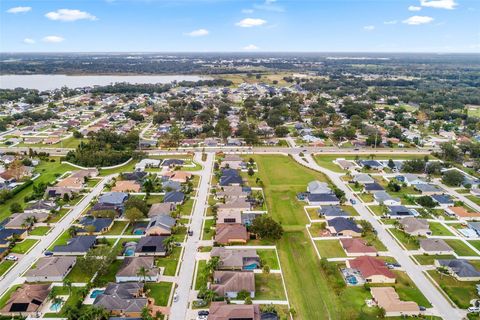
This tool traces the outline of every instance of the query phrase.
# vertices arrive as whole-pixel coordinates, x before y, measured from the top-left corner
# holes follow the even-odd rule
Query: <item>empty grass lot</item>
[[[286,300],[282,279],[280,274],[274,274],[272,273],[268,274],[262,273],[260,274],[255,274],[255,299],[260,300]]]
[[[317,240],[316,239],[315,244],[322,258],[327,258],[346,257],[346,253],[345,252],[341,246],[339,240]]]
[[[470,240],[472,241],[467,241],[478,250],[480,250],[480,240]]]
[[[147,292],[148,297],[153,298],[155,302],[155,305],[160,306],[167,306],[170,294],[173,284],[174,283],[166,282],[161,282],[157,283],[147,283],[146,286]]]
[[[167,276],[173,276],[175,275],[180,256],[181,251],[181,247],[175,247],[172,251],[172,252],[169,256],[163,257],[156,259],[156,266],[158,267],[162,267],[164,268],[164,272],[163,274]]]
[[[128,224],[128,221],[114,221],[114,223],[111,228],[106,234],[107,235],[119,235],[123,234],[123,231]]]
[[[211,228],[213,227],[215,223],[214,219],[209,219],[204,221],[204,225],[202,237],[202,240],[210,240],[212,239],[215,232],[215,230]]]
[[[388,229],[395,237],[398,241],[404,245],[407,250],[416,250],[420,248],[418,241],[416,241],[417,237],[413,236],[411,236],[407,234],[401,230],[397,229]]]
[[[11,249],[11,253],[24,254],[28,252],[31,248],[37,244],[39,240],[31,239],[26,239],[24,240],[16,243],[15,246]]]
[[[207,270],[207,261],[205,260],[200,260],[196,263],[198,264],[197,268],[197,272],[195,284],[195,290],[199,290],[203,287],[207,286],[208,279]]]
[[[416,255],[414,256],[420,265],[434,265],[434,261],[436,260],[443,259],[455,259],[455,256],[451,255]]]
[[[277,155],[251,155],[257,164],[259,172],[247,179],[251,186],[256,186],[255,180],[258,176],[262,180],[269,214],[277,221],[283,225],[285,231],[283,237],[276,243],[285,280],[289,299],[292,306],[296,312],[296,318],[313,320],[320,319],[347,319],[351,315],[358,314],[359,310],[341,295],[332,294],[333,288],[321,266],[305,227],[308,220],[303,209],[304,203],[296,200],[296,193],[305,191],[307,183],[313,180],[328,181],[326,177],[320,173],[303,167],[287,156]]]
[[[429,225],[431,232],[432,230],[432,235],[439,236],[453,236],[453,233],[452,233],[445,227],[440,223],[436,222],[430,222]]]
[[[13,261],[5,260],[0,263],[0,276],[2,276],[16,263]]]
[[[462,256],[477,256],[477,254],[469,247],[462,241],[457,239],[446,239],[445,242],[454,250],[457,255]]]
[[[469,307],[471,299],[478,299],[477,291],[475,286],[476,282],[460,281],[456,280],[454,277],[440,274],[435,270],[427,271],[432,277],[455,304],[459,307],[464,309]]]
[[[279,270],[280,266],[277,258],[276,251],[272,249],[266,249],[264,250],[257,250],[257,253],[259,256],[263,265],[267,265],[269,266],[271,270]]]

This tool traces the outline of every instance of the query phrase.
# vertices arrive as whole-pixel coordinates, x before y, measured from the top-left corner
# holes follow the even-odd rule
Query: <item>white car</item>
[[[18,259],[19,258],[13,255],[10,255],[5,258],[5,259],[9,261],[17,261]]]
[[[467,309],[469,313],[475,313],[480,312],[480,307],[470,307]]]
[[[178,293],[175,293],[173,299],[174,302],[177,302],[179,298]]]

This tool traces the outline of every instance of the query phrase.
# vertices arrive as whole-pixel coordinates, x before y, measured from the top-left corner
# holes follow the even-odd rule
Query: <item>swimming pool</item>
[[[130,248],[125,249],[124,256],[133,256],[135,252],[135,249],[130,247]]]
[[[50,305],[49,310],[53,312],[59,312],[57,311],[61,310],[62,302],[56,302],[58,303],[54,303]]]
[[[136,235],[142,235],[144,234],[144,230],[142,229],[138,229],[134,230],[133,234]]]
[[[244,270],[253,270],[257,269],[257,264],[251,264],[244,266]]]
[[[356,277],[352,275],[349,276],[348,277],[347,275],[346,280],[349,284],[354,285],[358,284],[358,281]]]
[[[105,290],[99,289],[95,289],[95,291],[94,289],[90,295],[90,298],[95,299],[98,295],[103,294]]]

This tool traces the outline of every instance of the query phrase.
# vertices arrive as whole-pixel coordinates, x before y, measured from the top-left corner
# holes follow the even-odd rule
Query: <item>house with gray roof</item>
[[[353,177],[353,181],[362,184],[370,184],[375,182],[375,181],[370,175],[365,173],[360,173],[362,174],[358,174]]]
[[[396,206],[401,205],[401,199],[392,197],[388,192],[384,191],[375,191],[377,192],[373,192],[373,196],[376,203],[380,205],[383,204],[387,206]]]
[[[122,192],[107,192],[99,197],[98,202],[100,203],[104,203],[116,205],[122,205],[128,198],[128,193]]]
[[[104,292],[96,297],[93,303],[95,307],[103,308],[109,311],[114,315],[120,315],[130,317],[137,317],[141,316],[142,310],[147,306],[148,302],[147,298],[144,295],[144,284],[141,282],[127,282],[123,283],[109,283]]]
[[[166,203],[156,203],[152,205],[148,213],[148,217],[153,217],[159,215],[166,215],[170,216],[171,212],[175,211],[176,206],[174,203],[168,202]]]
[[[218,269],[225,270],[251,270],[255,269],[260,268],[260,258],[257,253],[255,249],[233,249],[222,247],[213,247],[210,253],[210,257],[219,257]]]
[[[25,278],[27,282],[62,282],[63,280],[68,274],[72,269],[76,262],[76,257],[70,256],[55,256],[50,257],[43,257],[36,261],[32,268],[25,273]]]
[[[438,204],[438,206],[444,207],[449,207],[454,206],[454,200],[450,195],[446,194],[435,194],[430,197]]]
[[[232,299],[237,298],[238,293],[242,291],[247,291],[251,298],[255,298],[255,276],[253,272],[239,271],[214,271],[213,276],[213,282],[210,287],[218,296],[223,297],[227,297]]]
[[[158,215],[151,218],[145,230],[145,234],[150,236],[171,235],[172,231],[172,229],[175,225],[177,220],[168,215]]]
[[[95,246],[96,242],[96,236],[78,236],[69,240],[66,245],[58,245],[53,248],[53,255],[83,255],[89,250]]]
[[[330,217],[345,217],[349,216],[349,214],[343,210],[340,206],[334,205],[324,205],[319,208],[318,211],[319,216]]]
[[[178,205],[182,204],[183,203],[185,199],[185,194],[182,192],[172,191],[166,193],[163,200],[164,203],[172,203]]]
[[[137,245],[135,249],[135,256],[166,256],[166,249],[164,243],[165,239],[169,237],[165,236],[146,236],[141,238]]]
[[[426,184],[418,184],[414,185],[414,189],[420,192],[421,192],[422,195],[429,195],[440,194],[444,192],[444,191],[435,185],[424,183]]]
[[[390,218],[400,219],[406,217],[414,217],[419,215],[417,211],[415,209],[411,209],[401,205],[399,206],[388,206],[387,208],[387,212],[385,215]]]
[[[308,183],[307,188],[307,192],[311,194],[326,194],[331,193],[331,190],[327,183],[315,180]]]
[[[405,233],[416,236],[426,236],[431,234],[431,230],[430,230],[428,221],[425,219],[418,219],[414,217],[405,217],[400,220],[399,223],[404,231]]]
[[[474,231],[477,235],[478,236],[480,236],[480,222],[468,222],[467,224],[468,228]]]
[[[446,267],[450,274],[460,281],[480,281],[480,272],[471,264],[467,260],[461,259],[443,259],[439,260],[435,260],[435,267]]]
[[[420,250],[425,254],[432,255],[450,255],[454,254],[454,250],[442,239],[430,238],[426,238],[428,239],[420,239],[419,242],[420,246]]]
[[[122,265],[119,270],[116,274],[116,282],[139,282],[143,281],[156,282],[158,281],[160,276],[159,269],[155,266],[155,262],[154,257],[125,257],[123,261]],[[139,271],[143,268],[147,271],[145,277],[139,275]]]
[[[328,225],[327,229],[332,235],[337,236],[345,236],[358,237],[362,235],[363,230],[359,227],[354,219],[347,218],[341,217],[337,217],[327,221]]]

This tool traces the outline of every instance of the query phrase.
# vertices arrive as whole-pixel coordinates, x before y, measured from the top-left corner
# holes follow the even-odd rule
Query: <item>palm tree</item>
[[[175,240],[173,237],[174,236],[170,236],[165,239],[164,238],[163,244],[165,248],[167,254],[169,254],[173,251]]]
[[[68,279],[65,278],[63,281],[63,287],[68,289],[69,295],[71,295],[72,285],[72,281]]]
[[[151,178],[146,178],[143,184],[143,186],[147,195],[149,195],[154,189],[154,184]]]
[[[141,279],[142,279],[143,283],[145,284],[147,277],[149,277],[148,272],[148,271],[143,265],[142,268],[141,266],[137,272],[137,276]]]

